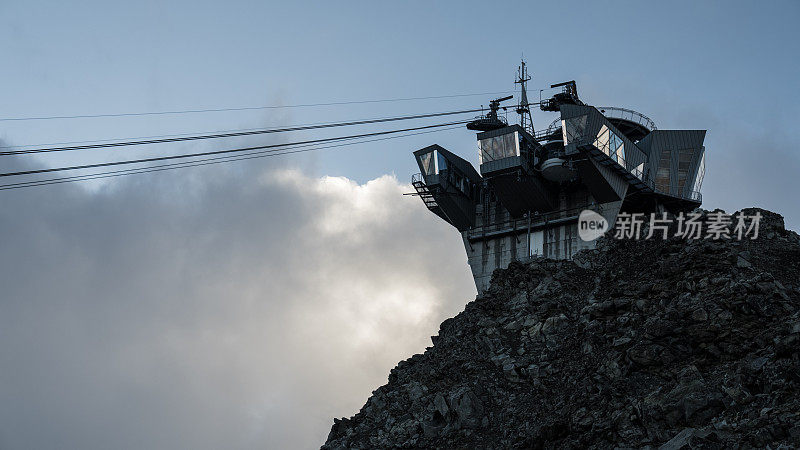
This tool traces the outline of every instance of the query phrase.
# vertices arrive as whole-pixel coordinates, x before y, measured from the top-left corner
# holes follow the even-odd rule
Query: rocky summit
[[[762,213],[757,239],[660,239],[620,240],[603,236],[596,250],[582,251],[571,261],[535,260],[495,271],[490,289],[467,305],[463,312],[443,323],[430,348],[398,364],[390,373],[387,384],[378,388],[353,418],[336,419],[323,449],[362,448],[642,448],[795,448],[800,442],[800,236],[785,229],[782,216],[768,211],[747,209],[746,214]]]

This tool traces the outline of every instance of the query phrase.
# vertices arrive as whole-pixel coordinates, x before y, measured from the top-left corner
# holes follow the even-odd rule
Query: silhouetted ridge
[[[490,288],[455,317],[443,322],[431,348],[402,362],[390,372],[388,383],[374,391],[360,412],[350,419],[336,419],[324,448],[631,448],[745,448],[750,447],[793,448],[800,440],[800,236],[784,229],[783,217],[769,211],[750,209],[747,214],[762,213],[760,234],[757,240],[616,240],[603,237],[597,249],[580,252],[573,261],[538,260],[531,263],[512,263],[507,269],[494,271]]]

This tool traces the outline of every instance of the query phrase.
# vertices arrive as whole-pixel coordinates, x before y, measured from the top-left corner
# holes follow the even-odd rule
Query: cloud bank
[[[346,178],[310,177],[297,170],[284,168],[260,172],[235,166],[183,171],[176,176],[150,175],[130,177],[89,192],[76,184],[1,192],[0,319],[0,447],[49,449],[232,448],[307,448],[321,445],[334,417],[354,414],[398,360],[424,350],[442,320],[456,313],[475,294],[459,235],[429,212],[417,198],[400,195],[412,188],[387,175],[360,185]]]

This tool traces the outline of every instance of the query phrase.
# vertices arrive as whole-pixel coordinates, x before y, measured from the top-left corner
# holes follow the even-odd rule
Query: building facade
[[[431,211],[455,227],[461,234],[478,292],[486,290],[494,269],[507,267],[511,261],[540,257],[556,259],[569,259],[580,250],[594,247],[595,241],[582,241],[578,235],[578,217],[583,210],[592,210],[603,216],[612,229],[620,212],[669,212],[689,211],[701,205],[700,189],[705,171],[704,130],[658,130],[652,120],[630,109],[588,106],[578,98],[574,81],[551,86],[557,91],[552,97],[537,103],[541,109],[559,115],[547,129],[537,132],[526,126],[525,113],[530,117],[523,81],[523,100],[516,109],[523,119],[519,125],[510,125],[498,115],[501,99],[491,101],[489,113],[468,124],[467,128],[477,132],[479,171],[464,159],[438,145],[432,145],[413,152],[421,172],[412,178],[413,187]]]

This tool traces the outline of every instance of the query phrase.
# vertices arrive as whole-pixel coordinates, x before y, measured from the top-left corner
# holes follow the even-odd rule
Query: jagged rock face
[[[603,238],[596,250],[582,252],[572,261],[542,260],[527,264],[515,263],[493,275],[492,286],[455,317],[443,322],[431,348],[402,362],[390,372],[388,384],[376,389],[360,412],[350,419],[336,419],[324,448],[611,448],[616,447],[707,448],[790,447],[800,442],[800,236],[784,229],[782,216],[759,209],[763,217],[758,240],[666,240],[623,241]]]

